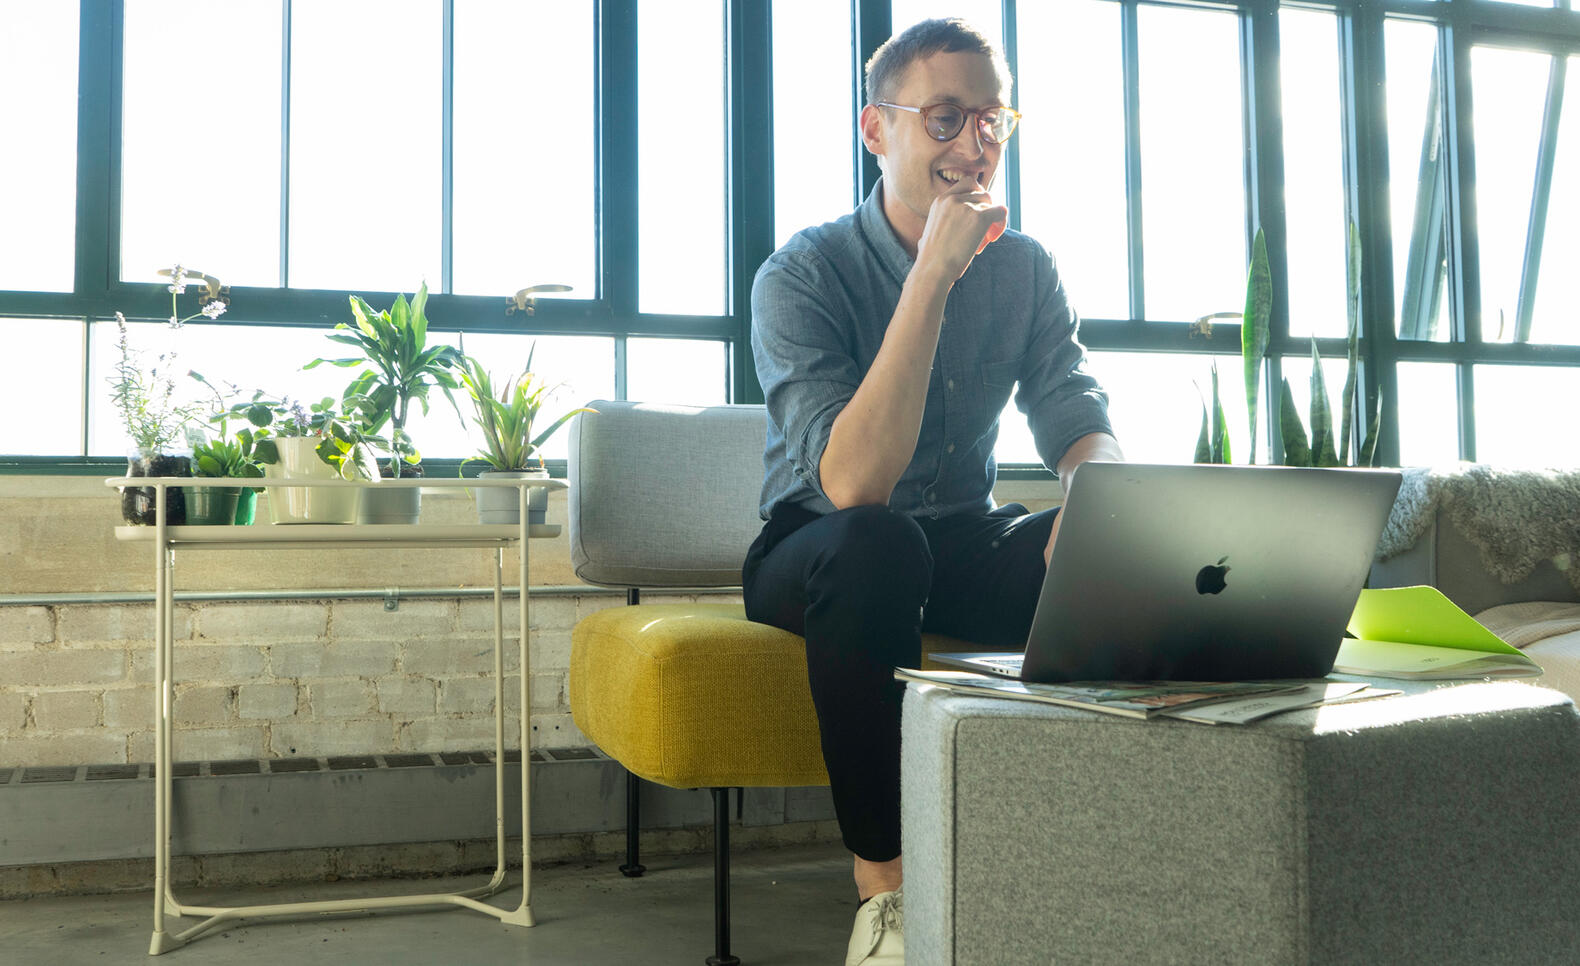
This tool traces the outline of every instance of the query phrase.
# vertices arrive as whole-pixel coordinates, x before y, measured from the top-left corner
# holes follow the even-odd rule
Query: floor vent
[[[493,753],[481,751],[339,756],[324,758],[243,759],[202,762],[187,761],[174,763],[172,771],[175,778],[219,777],[333,771],[391,769],[472,765],[488,766],[493,764]],[[154,778],[157,770],[152,763],[132,763],[77,766],[37,766],[0,768],[0,786],[87,781],[94,782]],[[530,759],[535,763],[606,760],[607,756],[596,748],[533,749]],[[505,751],[505,763],[519,764],[520,751]]]

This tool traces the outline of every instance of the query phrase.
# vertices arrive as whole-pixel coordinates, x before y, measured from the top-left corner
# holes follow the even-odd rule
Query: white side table
[[[510,925],[534,925],[530,904],[530,673],[528,569],[530,539],[558,536],[558,525],[528,525],[529,490],[565,488],[565,481],[548,479],[404,479],[375,482],[269,480],[267,486],[358,487],[510,487],[518,490],[521,522],[517,525],[393,525],[259,524],[251,526],[169,526],[165,504],[168,488],[260,486],[259,481],[234,479],[113,477],[104,481],[110,487],[134,486],[155,489],[156,523],[152,526],[121,526],[114,529],[118,540],[150,543],[155,557],[156,688],[155,857],[154,925],[149,954],[161,954],[235,920],[383,910],[412,910],[454,904],[493,916]],[[172,571],[175,551],[227,551],[263,549],[310,549],[481,548],[494,550],[495,676],[495,744],[497,867],[488,883],[462,892],[243,906],[197,906],[178,901],[169,882],[172,823],[173,597]],[[522,896],[516,909],[502,908],[480,901],[505,889],[504,752],[503,555],[513,544],[518,554],[521,585],[519,596],[520,774],[522,849]],[[173,933],[166,930],[165,916],[207,916],[189,929]]]

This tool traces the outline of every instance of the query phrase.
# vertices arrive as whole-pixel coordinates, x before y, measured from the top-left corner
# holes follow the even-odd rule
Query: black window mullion
[[[1567,57],[1554,55],[1551,61],[1539,152],[1517,310],[1514,342],[1530,342],[1534,307],[1549,205],[1566,74]]]
[[[279,176],[280,180],[278,270],[278,281],[281,288],[289,288],[290,190],[291,186],[290,167],[291,84],[292,72],[292,0],[282,0],[281,65],[280,169]]]
[[[1138,9],[1137,0],[1123,0],[1121,7],[1121,33],[1125,126],[1125,165],[1126,171],[1129,286],[1130,318],[1136,321],[1145,320],[1142,185],[1139,74]]]
[[[124,11],[122,3],[81,0],[79,15],[79,36],[74,297],[102,307],[117,272],[118,243],[120,106],[122,79],[121,41]]]
[[[890,0],[852,0],[852,14],[854,22],[853,71],[854,114],[858,119],[865,104],[865,64],[879,46],[887,40],[892,32],[892,13]],[[881,173],[875,157],[866,151],[859,135],[854,138],[854,163],[858,172],[858,202],[871,192]]]
[[[599,271],[599,298],[607,304],[616,327],[630,327],[636,319],[638,278],[638,161],[637,0],[601,0],[596,19],[598,38],[596,53],[597,88],[596,95],[598,188],[597,192]],[[616,385],[624,384],[623,355],[617,348]]]
[[[454,175],[453,171],[454,75],[455,62],[454,53],[454,0],[444,0],[442,15],[441,64],[441,126],[440,139],[441,161],[441,293],[454,292],[453,271],[453,193]]]
[[[730,185],[730,307],[736,326],[727,398],[736,402],[762,402],[763,396],[750,350],[751,288],[757,267],[773,252],[774,196],[772,98],[773,57],[771,9],[767,3],[730,0],[727,7],[729,140],[726,151]]]
[[[1473,103],[1469,39],[1461,29],[1450,22],[1439,31],[1438,52],[1442,69],[1442,89],[1445,112],[1445,143],[1448,164],[1447,201],[1451,239],[1448,254],[1449,299],[1452,307],[1455,339],[1464,345],[1472,358],[1483,342],[1476,209],[1474,141],[1471,122]],[[1458,384],[1460,458],[1473,461],[1476,457],[1474,366],[1468,361],[1459,365]]]
[[[1359,441],[1369,429],[1365,418],[1381,398],[1379,437],[1374,456],[1380,465],[1399,464],[1397,348],[1393,319],[1392,239],[1388,182],[1382,175],[1390,170],[1387,129],[1383,18],[1381,11],[1367,8],[1340,12],[1338,22],[1343,105],[1347,210],[1362,243],[1360,307],[1364,412],[1354,414],[1352,432]]]
[[[1240,49],[1242,73],[1243,138],[1246,148],[1244,177],[1248,201],[1246,211],[1246,262],[1249,266],[1256,228],[1263,230],[1271,277],[1287,280],[1287,240],[1283,148],[1279,21],[1277,0],[1257,4],[1240,19]],[[1280,434],[1271,431],[1278,408],[1279,395],[1273,391],[1273,376],[1281,373],[1281,366],[1269,366],[1262,384],[1259,425],[1269,446],[1263,449],[1273,459],[1282,459]],[[1269,325],[1269,355],[1278,360],[1276,348],[1289,342],[1287,285],[1273,285]]]

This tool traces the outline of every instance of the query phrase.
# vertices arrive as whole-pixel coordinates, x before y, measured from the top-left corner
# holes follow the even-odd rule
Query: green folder
[[[1362,590],[1348,628],[1355,638],[1342,641],[1333,669],[1337,672],[1366,676],[1414,679],[1499,678],[1539,676],[1543,669],[1533,660],[1492,633],[1432,586]]]

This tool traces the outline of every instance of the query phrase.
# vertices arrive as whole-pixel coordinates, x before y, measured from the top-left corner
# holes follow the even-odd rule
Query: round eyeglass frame
[[[957,104],[942,102],[916,107],[887,102],[877,102],[875,106],[892,108],[920,115],[925,131],[930,138],[942,142],[952,141],[965,127],[967,118],[975,116],[978,130],[986,142],[1003,145],[1013,134],[1022,116],[1017,110],[1004,106],[996,106],[977,110],[964,108]],[[944,108],[961,112],[959,126],[941,136],[933,134],[931,123],[934,112]],[[995,112],[1010,119],[1008,130],[1000,137],[994,135],[991,124],[984,115]]]

